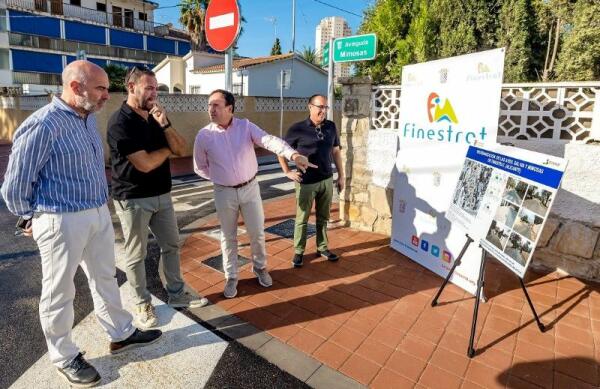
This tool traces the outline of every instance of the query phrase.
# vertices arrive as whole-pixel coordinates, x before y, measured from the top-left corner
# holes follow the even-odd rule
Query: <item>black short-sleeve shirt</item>
[[[332,151],[334,147],[340,147],[340,142],[336,127],[334,122],[327,120],[320,124],[320,129],[323,136],[321,140],[318,134],[317,128],[308,117],[307,119],[293,124],[288,130],[285,139],[287,143],[299,153],[308,157],[309,161],[319,167],[317,168],[308,168],[302,176],[302,184],[312,184],[323,180],[332,177],[333,173],[332,166]]]
[[[152,152],[168,146],[164,131],[151,115],[146,120],[134,111],[124,102],[119,110],[112,115],[108,122],[107,139],[110,151],[110,157],[112,176],[112,190],[113,198],[119,200],[157,196],[171,191],[171,182],[170,163],[168,158],[157,168],[147,173],[137,170],[126,156],[142,150]]]

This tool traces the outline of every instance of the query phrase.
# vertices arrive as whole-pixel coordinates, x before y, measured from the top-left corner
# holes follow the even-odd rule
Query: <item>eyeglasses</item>
[[[151,70],[146,66],[136,65],[132,67],[128,70],[125,80],[127,81],[125,83],[127,84],[132,76],[134,74],[137,72],[145,73],[147,72],[151,72]]]
[[[320,110],[328,110],[330,107],[326,105],[321,105],[309,104],[319,109]]]
[[[324,135],[322,131],[320,126],[316,126],[318,127],[315,127],[316,135],[318,140],[322,140],[324,139]]]

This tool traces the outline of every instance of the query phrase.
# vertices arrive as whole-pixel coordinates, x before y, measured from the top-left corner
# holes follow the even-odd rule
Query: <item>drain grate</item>
[[[222,254],[218,255],[210,258],[203,261],[204,264],[222,273],[224,273],[223,264],[223,259]],[[249,263],[251,261],[250,260],[242,256],[238,255],[238,269],[243,266]]]
[[[294,219],[288,219],[280,223],[274,225],[265,229],[265,233],[266,232],[283,237],[289,239],[293,239],[294,233],[294,226],[295,222]],[[308,223],[307,226],[307,239],[315,235],[316,235],[316,225]]]

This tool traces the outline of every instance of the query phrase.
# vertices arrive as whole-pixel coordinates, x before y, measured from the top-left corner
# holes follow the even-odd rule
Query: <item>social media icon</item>
[[[439,257],[440,253],[440,250],[438,246],[434,245],[432,245],[431,250],[431,254],[436,257]]]
[[[412,245],[417,246],[418,248],[419,244],[419,238],[417,236],[413,235],[412,238],[412,242],[411,240]]]
[[[420,246],[423,251],[428,251],[429,249],[429,242],[425,240],[422,240]]]
[[[451,263],[452,259],[452,257],[451,253],[445,250],[444,249],[442,258],[445,262],[450,263]]]

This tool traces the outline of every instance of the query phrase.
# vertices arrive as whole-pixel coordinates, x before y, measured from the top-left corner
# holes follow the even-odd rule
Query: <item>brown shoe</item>
[[[133,334],[126,339],[122,341],[118,342],[111,342],[109,346],[110,352],[111,354],[115,354],[123,352],[130,349],[141,347],[151,344],[157,341],[162,335],[162,331],[158,330],[151,330],[143,331],[136,328]]]

